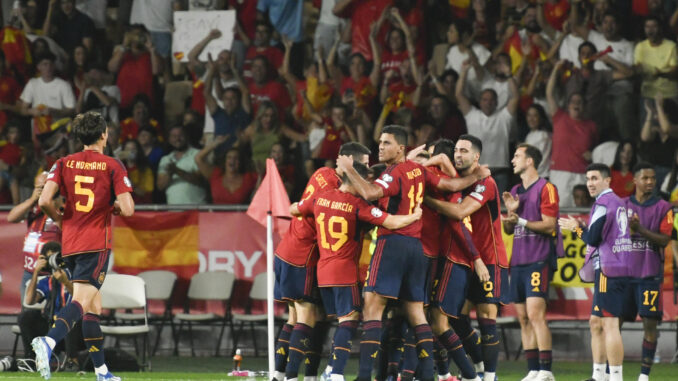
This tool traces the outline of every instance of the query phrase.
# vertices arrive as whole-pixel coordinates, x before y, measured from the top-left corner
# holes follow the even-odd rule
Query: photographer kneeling
[[[32,277],[26,289],[24,304],[29,305],[39,303],[45,300],[46,304],[42,310],[24,309],[18,317],[18,324],[21,330],[21,334],[27,358],[34,359],[35,355],[32,350],[31,341],[36,337],[45,335],[48,331],[60,309],[70,302],[73,291],[73,285],[69,278],[68,272],[64,269],[65,264],[61,256],[61,246],[58,242],[50,241],[43,246],[35,266]],[[64,342],[68,361],[64,362],[67,369],[78,370],[77,357],[78,351],[85,348],[79,320],[75,328],[70,331]],[[39,275],[42,270],[51,271],[51,275],[38,280]],[[54,350],[60,350],[58,345]]]

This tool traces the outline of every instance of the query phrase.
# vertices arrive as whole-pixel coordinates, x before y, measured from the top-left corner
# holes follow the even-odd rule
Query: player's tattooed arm
[[[476,182],[490,176],[491,172],[487,165],[479,165],[474,172],[464,177],[456,178],[441,178],[438,184],[437,188],[440,190],[450,192],[457,192],[467,188],[471,186]]]

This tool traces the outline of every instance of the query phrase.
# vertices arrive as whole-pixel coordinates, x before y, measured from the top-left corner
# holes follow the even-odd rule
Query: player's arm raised
[[[492,175],[489,169],[486,165],[479,165],[474,172],[467,176],[458,178],[441,178],[437,186],[438,189],[443,191],[450,192],[457,192],[467,188],[474,184],[476,182]]]
[[[351,157],[342,155],[337,158],[337,166],[345,172],[349,179],[352,185],[362,198],[368,201],[376,200],[383,197],[384,193],[382,188],[374,184],[370,183],[361,177],[353,167],[353,161]]]
[[[388,215],[384,221],[381,225],[386,228],[390,230],[397,230],[405,227],[413,223],[421,218],[422,214],[422,210],[420,205],[417,205],[412,214],[406,215]]]
[[[58,212],[52,200],[56,194],[59,190],[59,186],[55,182],[51,181],[47,181],[45,184],[39,199],[38,204],[42,211],[56,223],[61,226],[62,215]]]
[[[424,202],[426,205],[434,209],[445,216],[458,220],[461,220],[478,210],[482,205],[481,203],[470,197],[465,197],[461,204],[452,203],[435,199],[429,196],[425,196]]]

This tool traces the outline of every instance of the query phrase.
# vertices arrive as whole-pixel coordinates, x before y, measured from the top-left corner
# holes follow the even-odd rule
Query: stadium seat
[[[101,325],[101,329],[104,335],[119,338],[125,338],[130,337],[134,338],[135,348],[137,359],[139,359],[139,350],[137,344],[136,337],[143,336],[142,354],[141,358],[140,367],[151,370],[151,360],[148,336],[150,329],[148,323],[147,310],[146,289],[145,280],[137,276],[118,274],[109,274],[106,279],[100,290],[101,294],[101,298],[102,308],[114,311],[120,309],[124,310],[133,309],[143,309],[143,314],[142,319],[128,321],[133,323],[143,320],[143,324],[121,325]]]
[[[257,301],[267,301],[267,273],[263,272],[256,276],[253,282],[249,295],[249,300],[244,314],[233,314],[233,318],[234,322],[240,322],[240,325],[233,338],[233,356],[238,345],[239,339],[244,327],[245,323],[249,323],[252,340],[256,356],[258,357],[258,349],[255,331],[255,323],[267,323],[267,314],[251,314],[251,310],[252,302]]]
[[[171,299],[177,278],[177,276],[174,272],[163,270],[153,270],[139,273],[137,276],[143,279],[146,285],[146,297],[148,301],[158,301],[164,303],[165,308],[162,315],[149,315],[149,322],[157,327],[157,334],[155,343],[152,350],[151,355],[154,356],[160,341],[161,334],[166,323],[170,324],[172,335],[174,338],[175,329],[173,320],[172,303]],[[145,315],[142,313],[135,313],[116,313],[115,318],[125,321],[138,320],[143,320]]]
[[[19,340],[21,336],[21,328],[17,325],[11,325],[11,331],[15,336],[12,352],[12,357],[15,358]],[[26,304],[25,301],[25,294],[22,300],[23,309],[42,310],[46,304],[46,300],[41,301],[43,302],[32,304]],[[38,276],[38,282],[46,276]],[[31,280],[29,280],[25,283],[27,288]]]
[[[232,339],[234,335],[234,330],[230,304],[231,295],[235,278],[233,273],[222,271],[209,271],[195,274],[191,279],[188,291],[185,312],[174,315],[180,323],[176,333],[174,341],[175,345],[174,353],[178,356],[178,347],[180,335],[185,322],[188,325],[192,356],[195,356],[192,327],[196,324],[211,326],[218,325],[221,327],[219,336],[216,343],[215,356],[219,355],[220,347],[226,325],[229,324]],[[211,312],[197,313],[191,313],[190,308],[190,303],[196,301],[219,301],[223,303],[224,309],[223,315]]]

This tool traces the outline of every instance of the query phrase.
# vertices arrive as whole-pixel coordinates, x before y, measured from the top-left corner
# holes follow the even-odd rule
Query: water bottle
[[[233,371],[240,371],[242,360],[241,350],[240,349],[236,349],[236,352],[233,358]]]

